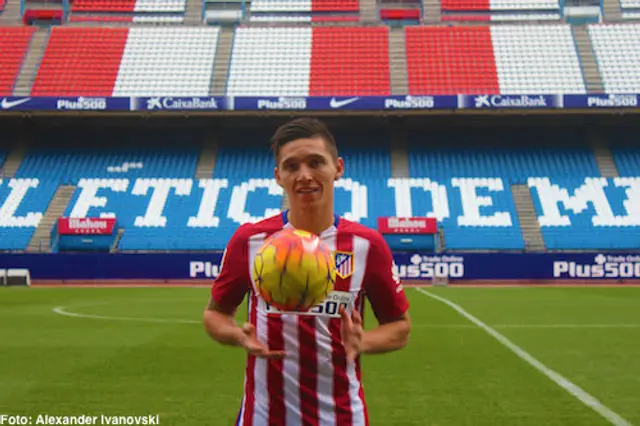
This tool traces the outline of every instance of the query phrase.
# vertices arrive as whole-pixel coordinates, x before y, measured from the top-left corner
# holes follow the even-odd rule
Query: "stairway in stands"
[[[195,177],[197,179],[212,179],[216,160],[218,147],[215,138],[209,135],[206,139],[205,145],[202,147],[196,168]]]
[[[391,93],[394,95],[404,95],[408,94],[408,84],[407,61],[405,38],[405,32],[404,28],[390,28],[389,35],[389,51],[390,77]]]
[[[592,147],[596,161],[602,177],[611,178],[619,177],[619,172],[612,154],[606,142],[605,138],[596,131],[592,131],[590,134]]]
[[[542,236],[540,227],[529,187],[523,184],[511,186],[512,193],[521,228],[522,235],[525,243],[526,251],[544,251],[546,247]]]
[[[377,0],[360,0],[359,5],[360,3],[360,22],[365,24],[369,24],[376,23],[378,19],[378,15]]]
[[[10,151],[4,163],[0,169],[0,176],[11,178],[15,177],[15,175],[26,153],[26,148],[24,144],[20,144]]]
[[[62,216],[76,189],[75,185],[60,185],[33,235],[27,248],[27,252],[51,252],[50,246],[51,242],[50,238],[52,229],[58,218]]]
[[[580,26],[574,25],[572,28],[573,35],[575,40],[581,63],[588,93],[603,93],[604,89],[601,75],[594,56],[591,41],[588,35],[586,26]]]
[[[603,7],[604,19],[609,22],[622,21],[621,5],[619,0],[603,0]]]
[[[50,30],[46,28],[38,28],[31,40],[28,51],[15,84],[13,92],[14,96],[26,96],[30,95],[37,72],[50,36]]]
[[[221,27],[214,66],[213,77],[210,94],[213,96],[222,96],[226,95],[226,88],[232,48],[233,46],[234,29],[230,27]]]
[[[20,0],[7,0],[5,6],[4,10],[0,16],[0,26],[15,26],[22,25],[21,19],[20,8]]]
[[[184,21],[184,25],[188,25],[192,26],[201,24],[203,20],[202,11],[202,1],[194,0],[187,0]]]
[[[435,23],[439,23],[441,20],[441,0],[423,0],[423,13],[422,22],[431,24]]]

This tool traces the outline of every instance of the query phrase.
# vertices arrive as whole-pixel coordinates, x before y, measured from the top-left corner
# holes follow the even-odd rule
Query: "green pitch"
[[[221,347],[209,339],[199,321],[210,290],[201,288],[1,288],[0,293],[0,414],[32,416],[34,423],[38,415],[67,416],[132,416],[159,415],[161,425],[233,425],[241,398],[245,358],[241,350]],[[583,426],[612,424],[511,351],[497,339],[446,304],[414,289],[408,289],[414,326],[410,345],[402,352],[387,355],[367,356],[363,359],[365,389],[373,426],[519,425],[528,426],[576,425]],[[630,424],[640,425],[640,288],[449,288],[425,289],[460,306],[548,368],[556,372],[598,400],[602,406],[625,419]],[[375,324],[369,314],[366,327]]]

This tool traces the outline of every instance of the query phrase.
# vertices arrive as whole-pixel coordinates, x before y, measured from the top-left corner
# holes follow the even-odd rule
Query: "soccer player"
[[[271,140],[276,162],[275,178],[288,194],[290,210],[256,223],[241,225],[230,239],[224,254],[220,274],[214,282],[209,304],[205,310],[203,321],[208,334],[218,343],[243,347],[248,354],[245,376],[244,393],[236,424],[244,426],[294,426],[303,425],[368,426],[368,417],[361,377],[360,355],[390,352],[403,348],[409,341],[410,325],[407,299],[400,281],[392,275],[392,253],[380,233],[334,214],[334,183],[344,174],[344,160],[339,158],[334,137],[322,122],[314,119],[302,118],[291,121],[278,129]],[[266,237],[286,227],[292,227],[315,233],[335,252],[337,278],[334,291],[344,292],[351,300],[349,312],[341,308],[339,313],[304,315],[288,313],[267,315],[268,306],[256,293],[250,272],[254,256]],[[362,319],[365,299],[369,302],[379,325],[364,332]],[[235,322],[236,309],[248,294],[248,322],[240,327]]]

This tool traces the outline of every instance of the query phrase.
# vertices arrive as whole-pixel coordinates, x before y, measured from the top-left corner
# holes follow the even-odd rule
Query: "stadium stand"
[[[210,91],[219,27],[185,27],[159,28],[147,27],[125,28],[86,28],[60,27],[53,30],[31,93],[35,96],[60,95],[77,96],[207,96]]]
[[[253,28],[245,27],[236,29],[226,94],[236,96],[297,96],[334,95],[338,96],[377,95],[390,95],[388,40],[388,29],[384,27],[343,27]]]
[[[640,47],[640,24],[632,24],[611,24],[589,25],[588,30],[597,62],[602,78],[606,93],[635,93],[640,92]]]
[[[554,128],[548,130],[532,129],[483,129],[482,134],[479,138],[476,132],[463,131],[429,134],[431,141],[447,140],[447,147],[425,146],[423,137],[414,136],[409,152],[409,167],[412,178],[423,179],[423,187],[448,195],[450,212],[443,211],[440,217],[448,248],[455,249],[470,249],[481,247],[487,249],[523,249],[524,245],[510,185],[528,183],[528,179],[537,177],[544,178],[583,180],[585,176],[599,176],[598,166],[592,153],[586,145],[574,143],[584,140],[585,135],[573,129]],[[461,187],[463,177],[479,182],[484,187],[477,190],[479,196],[491,196],[492,205],[481,208],[483,218],[475,217],[466,212],[461,202],[464,192],[474,190]],[[412,213],[420,215],[433,210],[427,197],[418,197],[420,203]],[[544,235],[546,244],[554,245],[556,234],[552,232]],[[460,223],[458,219],[469,215],[469,219]],[[508,141],[518,140],[517,147]],[[566,242],[562,240],[555,243],[562,246]],[[439,189],[435,184],[442,185],[444,189]],[[490,220],[483,216],[493,216]]]
[[[0,95],[4,96],[11,95],[13,90],[14,85],[19,73],[32,37],[36,30],[34,27],[0,27]]]
[[[442,0],[442,21],[449,21],[541,21],[560,20],[561,14],[561,6],[559,0],[532,0],[528,1],[506,0]]]
[[[359,0],[298,0],[294,1],[282,0],[255,0],[251,2],[251,21],[272,22],[314,22],[359,21]]]
[[[568,25],[495,25],[497,26],[419,27],[408,27],[406,31],[409,92],[416,95],[422,94],[495,93],[507,94],[530,93],[587,93],[576,48]]]
[[[165,24],[172,23],[180,23],[184,21],[184,15],[186,11],[186,0],[77,0],[72,3],[70,22],[120,22],[161,23]]]

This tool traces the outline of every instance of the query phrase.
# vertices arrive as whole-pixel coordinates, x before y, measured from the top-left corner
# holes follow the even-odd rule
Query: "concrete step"
[[[20,144],[10,151],[8,156],[7,156],[3,165],[0,165],[0,176],[4,177],[11,178],[15,177],[17,170],[18,170],[23,159],[26,154],[26,147],[24,144]]]
[[[6,3],[3,11],[0,15],[0,25],[5,26],[23,26],[20,11],[20,0],[8,0]]]
[[[28,51],[15,84],[13,92],[13,96],[29,96],[41,61],[50,35],[50,30],[45,28],[39,28],[32,38],[29,47]]]
[[[603,7],[604,21],[609,22],[622,21],[621,5],[619,0],[603,0]]]
[[[519,184],[521,185],[512,185],[511,188],[524,242],[526,251],[544,251],[546,248],[541,232],[530,191],[527,185]]]
[[[31,239],[27,249],[28,252],[51,252],[50,243],[51,245],[50,237],[51,231],[58,218],[62,216],[76,189],[75,185],[60,185],[56,191],[53,198],[43,216]]]
[[[571,27],[581,63],[587,89],[588,93],[604,93],[603,81],[594,55],[592,45],[587,30],[586,26],[577,26],[578,25]]]
[[[185,13],[185,17],[183,23],[185,25],[190,25],[190,26],[203,24],[202,23],[204,19],[202,8],[202,1],[194,0],[187,0],[186,8]]]
[[[408,78],[406,52],[405,35],[404,28],[390,28],[389,33],[389,52],[391,93],[394,95],[404,95],[408,94]]]
[[[210,179],[213,177],[213,173],[217,157],[218,146],[214,139],[208,139],[206,143],[203,147],[200,153],[196,170],[196,179]]]
[[[360,0],[360,23],[366,23],[370,24],[378,22],[379,18],[379,14],[378,10],[377,1],[375,0]]]
[[[610,178],[619,177],[619,172],[612,154],[604,136],[597,131],[592,131],[590,134],[592,147],[599,170],[602,177]]]
[[[403,135],[399,132],[394,132],[392,136],[391,145],[391,174],[393,178],[406,178],[410,177],[408,149],[406,147],[406,141]]]
[[[226,89],[228,74],[230,66],[230,61],[233,44],[234,28],[228,27],[222,27],[219,37],[214,66],[213,79],[211,86],[211,90],[210,94],[213,96],[222,96],[226,95]]]
[[[423,13],[422,22],[426,24],[441,23],[441,0],[423,0]]]

